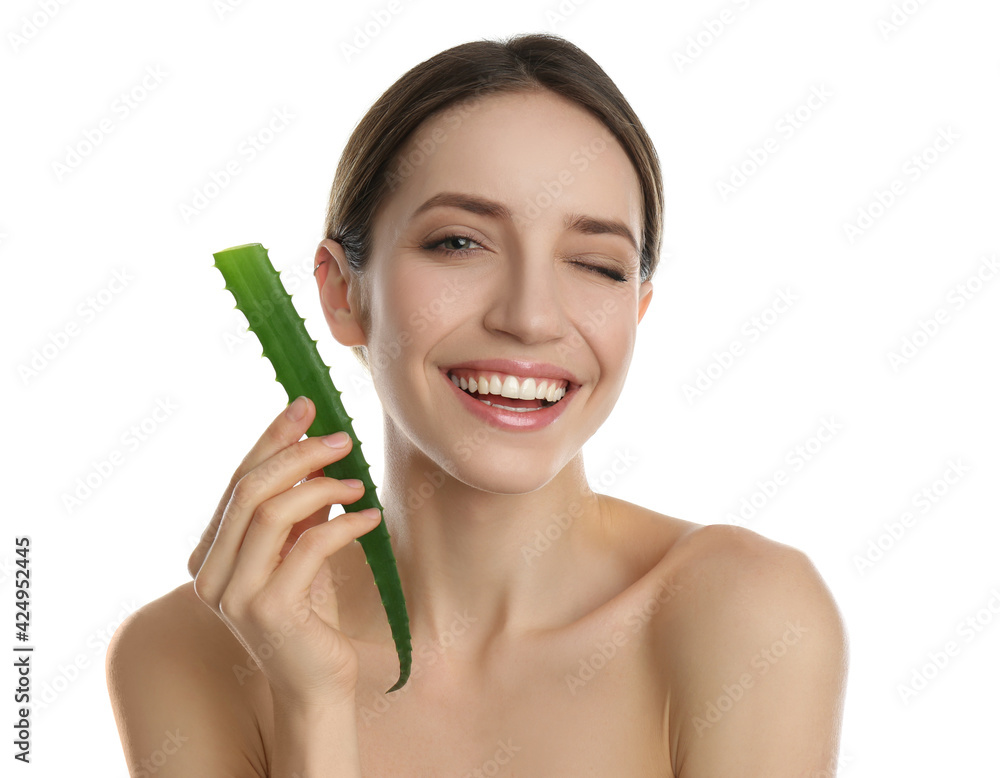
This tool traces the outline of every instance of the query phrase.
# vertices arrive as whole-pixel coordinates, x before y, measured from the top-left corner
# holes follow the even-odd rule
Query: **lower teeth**
[[[513,407],[491,403],[488,401],[477,398],[481,402],[489,406],[516,412],[531,412],[540,410],[547,406],[540,406],[535,408]]]
[[[488,406],[515,412],[532,412],[545,409],[554,405],[559,401],[550,402],[546,400],[541,400],[542,404],[537,407],[513,407],[490,402],[475,396],[468,392],[465,393],[472,396],[480,402]]]

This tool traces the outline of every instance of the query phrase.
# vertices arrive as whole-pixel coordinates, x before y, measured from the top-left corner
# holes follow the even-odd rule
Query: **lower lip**
[[[473,397],[454,383],[445,371],[441,371],[444,379],[466,409],[488,424],[502,430],[529,431],[546,427],[560,416],[575,393],[576,387],[568,390],[566,395],[554,405],[534,411],[511,411],[488,405]],[[491,395],[501,402],[503,397]]]

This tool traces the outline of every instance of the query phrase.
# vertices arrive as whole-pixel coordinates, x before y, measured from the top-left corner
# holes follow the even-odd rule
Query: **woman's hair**
[[[548,89],[578,104],[603,123],[623,147],[637,173],[643,197],[643,232],[640,259],[640,281],[650,279],[658,263],[662,233],[663,195],[659,161],[654,146],[635,113],[613,81],[591,57],[564,38],[550,34],[521,34],[500,41],[480,40],[454,46],[413,67],[384,92],[355,127],[340,158],[330,195],[325,227],[325,236],[342,244],[350,268],[361,277],[372,250],[372,226],[381,204],[411,169],[400,157],[404,146],[418,125],[457,103],[473,103],[487,95]],[[370,372],[365,346],[350,347],[365,369]],[[361,321],[368,320],[369,301],[362,283]]]

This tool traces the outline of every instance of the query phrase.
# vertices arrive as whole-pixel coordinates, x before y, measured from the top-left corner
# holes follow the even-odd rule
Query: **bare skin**
[[[818,575],[798,552],[740,528],[703,526],[647,511],[619,500],[603,498],[619,524],[629,528],[598,566],[581,567],[568,588],[585,591],[592,607],[574,621],[491,648],[489,657],[474,657],[463,643],[465,620],[457,618],[451,635],[437,643],[415,636],[413,675],[402,691],[384,695],[399,670],[388,626],[360,545],[352,544],[329,559],[343,631],[354,640],[362,660],[357,690],[356,721],[364,777],[471,773],[491,760],[504,767],[497,775],[559,775],[706,776],[721,768],[733,775],[817,775],[836,763],[845,666],[839,615]],[[205,735],[188,753],[193,765],[225,764],[235,775],[266,776],[274,744],[271,690],[246,650],[196,596],[191,581],[139,610],[147,640],[141,699],[132,703],[129,716],[156,718],[163,699],[149,693],[149,668],[168,657],[197,657],[198,673],[185,661],[168,679],[172,692],[185,701],[183,719],[164,719],[149,749],[136,748],[135,762],[156,748],[164,731],[178,725]],[[744,672],[755,680],[724,718],[699,731],[696,716],[707,720],[706,706],[722,697],[721,684],[738,684]],[[758,636],[715,646],[717,664],[698,661],[697,649],[740,623],[765,623]],[[760,654],[785,633],[783,616],[809,631],[780,658]],[[774,766],[757,771],[743,756],[758,748],[759,764]],[[765,739],[769,728],[754,718],[762,715],[776,726],[773,743]],[[196,700],[211,701],[217,712],[194,710]],[[334,600],[319,595],[317,609],[329,608]],[[689,650],[669,651],[678,642],[689,644]],[[742,752],[729,750],[743,737]],[[800,767],[791,760],[798,746]],[[733,667],[725,677],[719,665]],[[808,683],[807,701],[800,686]]]
[[[563,217],[581,213],[619,221],[641,238],[641,197],[631,162],[602,124],[571,103],[547,93],[489,96],[455,128],[432,156],[402,183],[377,216],[372,262],[363,283],[352,274],[339,243],[322,241],[317,279],[328,325],[341,345],[366,345],[384,412],[387,468],[380,491],[407,602],[414,645],[414,670],[405,688],[386,696],[399,671],[391,635],[360,546],[352,542],[329,555],[312,607],[349,639],[359,658],[353,698],[360,763],[365,778],[433,775],[606,776],[803,776],[821,773],[836,762],[846,666],[846,643],[841,616],[818,574],[802,553],[739,527],[697,525],[591,492],[585,480],[581,447],[608,417],[624,384],[638,326],[652,297],[652,284],[638,280],[638,252],[623,236],[566,230]],[[159,727],[188,725],[204,735],[159,771],[161,777],[188,764],[243,775],[268,775],[276,742],[272,688],[235,635],[187,583],[141,610],[109,651],[109,682],[130,760],[154,750]],[[485,356],[556,364],[572,373],[576,390],[555,423],[532,431],[499,430],[461,407],[443,370]],[[504,203],[516,217],[511,221],[450,206],[410,216],[432,194],[455,190]],[[258,458],[298,444],[300,429],[277,421],[261,441]],[[322,510],[286,517],[289,548],[328,518]],[[529,214],[540,190],[570,168],[574,179],[551,206]],[[168,682],[143,674],[142,658],[151,652],[177,669]],[[424,248],[459,233],[474,247],[460,258]],[[537,541],[571,505],[574,519],[546,546]],[[569,161],[580,147],[592,151],[583,170]],[[210,547],[228,498],[224,498],[205,539]],[[192,555],[191,575],[199,573],[207,548]],[[600,328],[586,325],[600,309],[610,313]],[[164,715],[170,695],[190,701]],[[594,267],[623,274],[625,283],[594,271]],[[443,289],[458,290],[439,306]]]

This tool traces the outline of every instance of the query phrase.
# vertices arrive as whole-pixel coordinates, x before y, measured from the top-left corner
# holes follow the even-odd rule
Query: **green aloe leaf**
[[[268,257],[267,250],[258,243],[237,246],[214,253],[215,262],[236,302],[236,306],[247,318],[249,327],[262,344],[263,354],[272,364],[278,381],[286,391],[290,402],[301,395],[311,398],[316,407],[316,417],[306,433],[311,437],[346,430],[353,440],[352,450],[345,458],[324,468],[325,476],[340,479],[354,477],[362,481],[365,488],[363,497],[351,505],[352,512],[371,507],[383,511],[357,436],[341,400],[341,393],[333,384],[329,368],[322,360],[299,315]],[[376,527],[358,539],[363,549],[388,618],[399,661],[400,673],[398,681],[387,693],[397,690],[405,684],[411,670],[411,644],[407,611],[389,534],[384,517]]]

